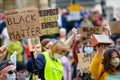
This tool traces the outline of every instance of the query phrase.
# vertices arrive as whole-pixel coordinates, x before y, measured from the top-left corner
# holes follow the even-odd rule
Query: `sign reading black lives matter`
[[[58,33],[58,28],[59,30],[57,21],[58,19],[58,9],[51,9],[47,10],[40,10],[39,13],[40,18],[39,16],[42,30],[42,35],[45,35]]]
[[[100,34],[103,32],[103,28],[102,27],[98,27],[92,26],[94,27],[81,27],[79,28],[78,33],[82,34],[81,39],[82,41],[86,39],[90,39],[90,36],[95,33]]]
[[[5,20],[7,27],[9,36],[11,40],[16,40],[24,38],[29,38],[37,36],[40,36],[41,34],[41,28],[40,24],[39,17],[38,9],[34,7],[31,7],[27,8],[17,9],[5,11]]]

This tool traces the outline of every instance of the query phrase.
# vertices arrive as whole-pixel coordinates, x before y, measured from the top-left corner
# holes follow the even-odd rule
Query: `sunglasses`
[[[16,70],[12,70],[8,71],[8,74],[11,74],[16,73]]]

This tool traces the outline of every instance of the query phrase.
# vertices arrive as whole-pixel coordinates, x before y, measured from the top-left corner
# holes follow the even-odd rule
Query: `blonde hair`
[[[65,28],[61,28],[60,27],[59,32],[65,32],[66,34],[66,29]]]
[[[54,43],[53,44],[51,47],[51,57],[54,57],[54,54],[57,53],[63,55],[66,53],[67,53],[68,50],[66,46],[62,41],[59,40]]]

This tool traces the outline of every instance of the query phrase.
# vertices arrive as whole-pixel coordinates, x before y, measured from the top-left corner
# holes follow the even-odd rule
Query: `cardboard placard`
[[[99,46],[100,44],[109,45],[112,43],[110,39],[109,40],[109,36],[103,35],[97,35],[93,34],[91,37],[91,44],[94,48],[94,46]]]
[[[29,38],[37,36],[40,36],[41,34],[41,28],[39,18],[38,9],[33,7],[28,7],[30,8],[25,8],[19,9],[9,10],[4,12],[5,14],[5,20],[7,27],[9,36],[11,40],[16,40],[24,38]]]
[[[57,21],[58,19],[58,9],[52,9],[48,10],[40,10],[39,13],[39,17],[40,15],[39,19],[41,24],[42,31],[42,35],[45,35],[58,33],[58,29],[59,29]]]
[[[90,36],[95,33],[101,34],[103,31],[103,27],[80,27],[78,31],[78,33],[82,35],[81,38],[82,41],[86,39],[90,39]]]
[[[95,53],[88,53],[90,54],[86,53],[79,53],[78,55],[78,59],[80,67],[80,72],[83,73],[89,73],[89,67],[93,58],[94,58]]]
[[[71,11],[80,11],[80,5],[78,4],[70,4],[69,8],[71,13]]]
[[[113,21],[115,22],[111,22],[110,25],[110,29],[112,34],[115,33],[120,33],[120,21]]]
[[[70,4],[69,8],[70,12],[70,13],[67,17],[68,22],[69,21],[73,21],[80,20],[81,19],[80,14],[80,5],[78,4]]]

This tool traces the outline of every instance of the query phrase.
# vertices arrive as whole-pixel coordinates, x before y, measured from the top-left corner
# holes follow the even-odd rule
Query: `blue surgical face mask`
[[[119,50],[120,50],[120,45],[116,45],[115,48]]]
[[[92,53],[94,51],[93,47],[84,47],[85,54],[86,53]]]
[[[26,80],[26,74],[25,73],[21,74],[23,73],[19,73],[18,76],[18,80]]]

